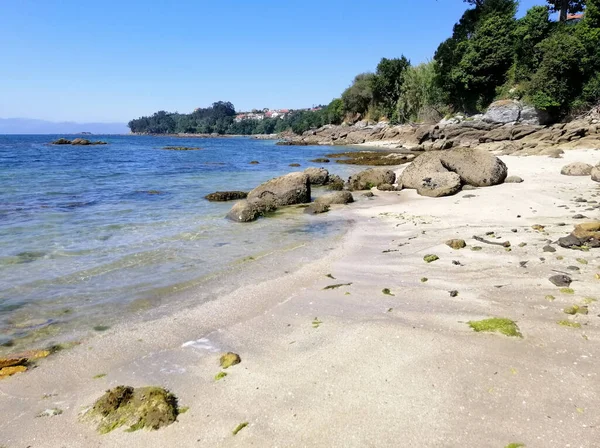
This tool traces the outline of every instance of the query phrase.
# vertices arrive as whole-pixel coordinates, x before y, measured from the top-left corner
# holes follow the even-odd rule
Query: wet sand
[[[513,442],[531,447],[594,447],[600,439],[598,425],[600,333],[600,303],[589,303],[589,315],[567,316],[562,309],[590,298],[600,299],[600,251],[583,252],[558,248],[555,253],[544,253],[542,247],[571,232],[576,212],[598,220],[598,209],[585,210],[594,204],[573,202],[577,197],[600,201],[600,185],[585,177],[560,176],[560,168],[571,161],[600,162],[600,151],[573,150],[560,159],[503,157],[511,175],[521,176],[526,182],[462,192],[455,196],[435,199],[420,197],[413,191],[375,192],[376,198],[331,211],[353,221],[350,232],[324,246],[312,258],[306,255],[304,267],[286,273],[275,257],[263,259],[261,267],[272,278],[258,282],[249,270],[236,280],[243,286],[222,294],[215,290],[215,300],[158,317],[121,325],[41,362],[35,370],[0,381],[0,447],[144,447],[149,446],[258,447],[504,447]],[[159,431],[113,432],[100,436],[89,424],[78,422],[79,414],[107,389],[120,384],[136,386],[157,385],[169,388],[189,411],[179,416],[178,422]],[[466,322],[499,316],[517,321],[523,339],[473,332]],[[215,382],[220,352],[239,352],[243,362],[228,369],[226,378]],[[573,276],[573,294],[563,294],[548,279],[557,269]],[[498,241],[511,241],[511,250],[478,242],[471,238],[493,231]],[[452,237],[465,239],[468,247],[456,251],[443,244]],[[35,418],[39,412],[52,408],[62,409],[61,416]],[[563,320],[580,323],[581,329],[557,324]],[[231,433],[241,421],[250,423],[235,436]],[[440,259],[427,265],[422,259],[432,253]],[[542,233],[531,228],[534,224],[546,226]],[[328,285],[353,284],[325,290]]]

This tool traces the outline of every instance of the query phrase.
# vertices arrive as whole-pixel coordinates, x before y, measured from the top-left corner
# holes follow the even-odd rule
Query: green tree
[[[442,111],[444,108],[444,96],[436,75],[436,63],[432,61],[408,68],[404,75],[404,81],[397,107],[397,116],[401,122],[414,121],[436,121],[443,117]]]
[[[341,124],[344,118],[344,104],[341,98],[336,98],[330,102],[326,109],[326,118],[327,124],[334,124],[336,125]]]
[[[538,45],[540,43],[549,36],[553,28],[549,18],[549,10],[547,6],[535,6],[528,10],[525,16],[517,21],[514,33],[515,51],[515,70],[513,82],[517,82],[529,79],[539,65],[541,60],[541,54]]]
[[[344,112],[352,114],[359,114],[364,115],[373,103],[373,80],[375,75],[371,73],[364,73],[356,76],[351,86],[344,91],[341,97],[344,105]]]
[[[382,58],[377,67],[375,75],[373,78],[373,99],[374,103],[388,118],[392,118],[397,103],[399,98],[403,82],[403,75],[407,68],[410,67],[410,63],[406,57],[402,56],[401,58],[390,59]]]

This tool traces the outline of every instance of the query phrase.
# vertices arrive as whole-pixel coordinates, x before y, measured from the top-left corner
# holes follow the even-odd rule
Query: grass
[[[475,321],[469,321],[468,324],[475,332],[497,332],[512,337],[517,337],[521,338],[523,337],[516,323],[510,319],[502,318],[490,318],[485,320]]]

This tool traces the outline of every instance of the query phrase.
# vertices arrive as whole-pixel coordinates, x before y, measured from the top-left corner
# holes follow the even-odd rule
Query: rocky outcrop
[[[211,193],[205,196],[205,199],[215,202],[222,202],[234,200],[244,199],[248,196],[248,192],[238,191],[216,191],[218,192]]]
[[[483,117],[484,121],[492,123],[506,124],[511,123],[520,123],[532,125],[539,125],[548,122],[548,115],[542,111],[536,109],[532,106],[527,105],[515,100],[499,100],[491,104]]]
[[[576,225],[572,233],[569,235],[558,240],[559,245],[564,248],[581,249],[582,247],[593,248],[600,248],[600,221],[596,221],[594,222],[584,223]]]
[[[304,209],[304,213],[307,214],[320,214],[325,213],[329,211],[330,207],[329,205],[321,202],[316,202],[309,205],[309,206]]]
[[[350,191],[365,190],[384,184],[394,184],[396,179],[395,171],[383,168],[371,168],[360,172],[350,177],[347,186]]]
[[[406,168],[400,177],[399,182],[406,188],[416,189],[419,194],[432,197],[446,196],[458,192],[463,184],[479,187],[501,184],[507,178],[507,169],[505,164],[498,158],[485,151],[476,149],[458,149],[447,151],[426,153],[421,155]]]
[[[579,162],[574,162],[564,166],[561,170],[561,175],[572,176],[587,176],[591,175],[592,170],[593,166],[585,163]]]
[[[255,199],[261,199],[273,204],[276,207],[310,202],[311,194],[311,188],[309,176],[304,173],[292,173],[270,180],[250,191],[247,197],[249,201]]]
[[[86,139],[78,138],[77,138],[73,140],[72,141],[64,138],[61,138],[51,143],[54,145],[73,145],[77,146],[98,145],[106,145],[107,143],[108,142],[100,141],[91,141]]]
[[[338,204],[342,205],[354,202],[353,195],[348,191],[337,191],[339,192],[334,192],[323,195],[319,197],[315,200],[315,203],[320,203],[330,205]]]
[[[304,172],[308,177],[311,185],[325,185],[329,178],[329,173],[327,169],[321,168],[315,168],[311,167],[304,170]]]

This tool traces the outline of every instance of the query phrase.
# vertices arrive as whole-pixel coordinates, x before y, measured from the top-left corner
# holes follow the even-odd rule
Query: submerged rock
[[[330,206],[327,204],[320,202],[316,202],[309,205],[309,206],[304,209],[304,213],[309,214],[320,214],[328,212],[330,210]]]
[[[221,202],[235,200],[244,199],[248,196],[248,192],[238,191],[219,191],[206,195],[205,198],[210,201]]]
[[[328,180],[326,184],[327,189],[336,191],[340,191],[344,189],[344,183],[343,179],[339,176],[330,174]]]
[[[238,222],[250,222],[255,220],[269,212],[275,211],[277,208],[271,199],[267,198],[259,199],[245,200],[237,202],[227,214],[228,219]]]
[[[118,386],[109,390],[95,402],[92,408],[84,417],[97,422],[97,429],[102,435],[123,426],[128,426],[127,432],[145,428],[156,430],[175,422],[179,412],[177,398],[167,390],[159,387],[147,387],[135,388],[128,386]]]
[[[360,172],[350,177],[348,183],[348,187],[350,191],[364,190],[368,190],[374,187],[377,187],[384,184],[394,184],[396,179],[394,171],[384,168],[371,168]]]

